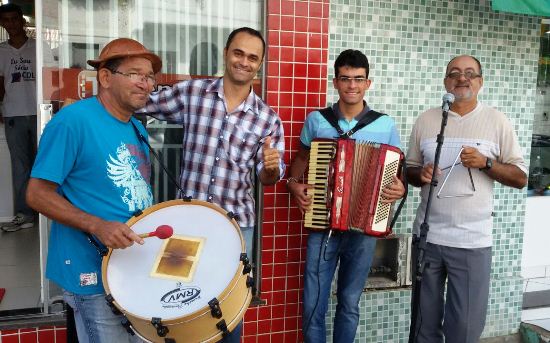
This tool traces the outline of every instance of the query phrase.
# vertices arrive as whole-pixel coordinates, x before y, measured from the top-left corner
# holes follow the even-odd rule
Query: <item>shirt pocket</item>
[[[481,140],[474,145],[473,145],[480,153],[489,158],[493,159],[497,159],[499,156],[499,150],[497,145],[492,142],[484,140]]]
[[[255,133],[237,125],[235,125],[233,130],[228,139],[228,143],[229,159],[238,166],[248,166],[257,153],[260,136]]]

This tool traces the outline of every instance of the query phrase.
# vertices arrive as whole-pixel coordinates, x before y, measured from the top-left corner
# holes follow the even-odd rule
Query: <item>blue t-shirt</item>
[[[361,141],[367,141],[386,144],[398,147],[401,145],[400,138],[396,128],[394,120],[385,114],[376,120],[353,134],[351,138]],[[337,131],[323,116],[319,111],[314,111],[309,113],[304,124],[300,137],[301,144],[308,149],[311,147],[311,143],[314,138],[338,138],[339,135]],[[371,109],[367,105],[360,114],[350,121],[342,117],[338,108],[338,104],[333,104],[333,111],[339,118],[338,122],[340,127],[344,132],[347,132],[357,125],[359,119]]]
[[[36,160],[31,173],[31,177],[50,181],[59,185],[58,192],[76,207],[85,212],[108,221],[126,222],[137,210],[142,210],[152,205],[152,192],[149,184],[150,172],[149,153],[145,144],[140,141],[131,122],[123,122],[110,115],[95,97],[80,101],[61,110],[47,125],[41,138]],[[85,233],[54,221],[51,228],[46,275],[66,290],[78,294],[99,294],[104,292],[101,277],[101,265],[102,259],[96,247],[89,242]],[[140,122],[132,118],[139,131],[147,138],[146,131]]]

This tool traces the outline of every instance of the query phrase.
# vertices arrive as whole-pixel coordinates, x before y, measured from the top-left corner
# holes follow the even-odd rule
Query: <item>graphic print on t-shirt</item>
[[[130,149],[122,142],[117,149],[117,155],[114,157],[109,155],[110,160],[106,161],[108,175],[115,186],[123,189],[123,194],[121,197],[124,203],[128,205],[129,212],[133,212],[139,209],[142,210],[152,205],[152,194],[148,184],[144,177],[140,171],[140,164],[146,163],[144,159],[131,153],[131,150],[135,151],[140,149]]]
[[[35,75],[32,69],[32,62],[30,59],[26,59],[22,57],[16,58],[11,57],[10,62],[10,66],[12,71],[11,76],[11,83],[14,83],[24,81],[35,81]]]

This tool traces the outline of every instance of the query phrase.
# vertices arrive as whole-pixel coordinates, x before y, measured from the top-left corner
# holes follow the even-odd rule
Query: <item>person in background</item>
[[[0,113],[0,123],[4,123],[5,134],[10,154],[13,184],[15,216],[11,221],[0,226],[2,231],[11,232],[34,227],[35,213],[27,204],[25,200],[25,195],[30,173],[36,153],[37,125],[36,72],[36,43],[35,39],[28,37],[25,30],[26,21],[21,8],[13,3],[0,5],[0,26],[6,30],[9,40],[0,43],[0,101],[2,105]],[[44,44],[44,61],[53,60],[50,49]]]

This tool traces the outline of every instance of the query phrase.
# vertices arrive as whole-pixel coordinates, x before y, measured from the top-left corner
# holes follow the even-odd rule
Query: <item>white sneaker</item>
[[[14,232],[19,230],[22,229],[32,228],[34,225],[34,216],[27,216],[21,213],[18,213],[12,220],[12,221],[3,225],[2,225],[1,229],[6,232]]]

